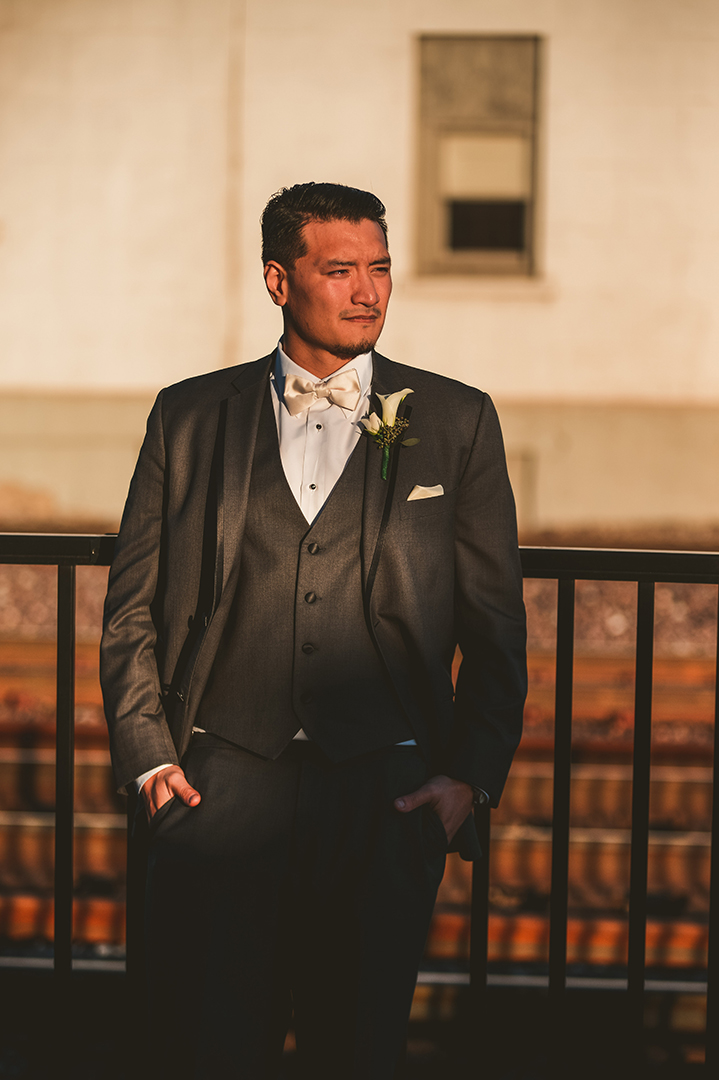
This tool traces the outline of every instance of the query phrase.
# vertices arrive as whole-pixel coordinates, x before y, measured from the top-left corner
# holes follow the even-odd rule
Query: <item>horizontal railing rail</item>
[[[637,582],[637,613],[632,790],[628,973],[626,994],[635,1032],[639,1037],[643,1024],[647,914],[647,894],[655,585],[661,582],[719,584],[719,553],[522,547],[521,552],[524,577],[558,580],[551,884],[548,993],[555,1010],[560,1010],[567,988],[578,981],[567,977],[567,946],[574,643],[575,582],[581,580]],[[76,566],[111,564],[115,535],[33,534],[0,534],[0,563],[57,565],[58,571],[57,636],[57,698],[54,970],[59,983],[65,983],[72,970],[74,696]],[[719,1075],[719,922],[719,799],[713,798],[707,989],[706,1061],[711,1073]],[[481,996],[488,984],[488,957],[490,810],[481,809],[476,818],[479,841],[487,857],[474,864],[469,975],[472,992]],[[128,870],[128,970],[141,971],[141,935],[137,929],[141,915],[140,877],[130,855]],[[714,776],[719,758],[719,740],[715,740]],[[719,708],[719,690],[715,694],[715,726]]]
[[[701,552],[567,548],[522,547],[520,551],[524,577],[532,578],[550,578],[560,580],[600,580],[642,582],[700,583],[711,584],[719,583],[719,553]]]
[[[110,565],[114,552],[116,534],[96,534],[92,535],[76,534],[22,533],[0,533],[0,563],[10,564],[72,566],[91,565]]]

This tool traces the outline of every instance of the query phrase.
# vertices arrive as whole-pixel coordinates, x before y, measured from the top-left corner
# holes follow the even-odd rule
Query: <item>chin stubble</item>
[[[352,344],[336,344],[328,348],[328,352],[346,361],[353,359],[357,356],[364,354],[372,350],[376,342],[375,338],[368,338]]]

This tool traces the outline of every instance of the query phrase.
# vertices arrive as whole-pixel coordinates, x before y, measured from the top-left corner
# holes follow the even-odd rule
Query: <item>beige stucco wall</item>
[[[525,514],[537,525],[612,521],[719,520],[714,429],[719,412],[719,144],[719,6],[711,0],[443,0],[366,0],[361,10],[340,0],[0,0],[0,485],[16,499],[45,489],[63,514],[116,518],[148,403],[159,386],[189,375],[260,355],[277,339],[280,323],[260,280],[258,216],[269,194],[285,183],[331,178],[376,190],[387,203],[396,287],[381,347],[388,355],[480,385],[498,398]],[[416,272],[417,35],[443,33],[539,33],[543,38],[540,269],[536,280],[419,279]]]
[[[227,274],[228,96],[232,83],[232,0],[0,0],[0,385],[7,387],[119,388],[153,387],[221,364],[227,328]]]

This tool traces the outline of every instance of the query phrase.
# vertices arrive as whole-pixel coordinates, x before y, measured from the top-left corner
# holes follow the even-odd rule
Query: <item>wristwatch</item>
[[[489,798],[487,794],[484,790],[473,785],[471,785],[473,793],[473,806],[484,805],[489,802]]]

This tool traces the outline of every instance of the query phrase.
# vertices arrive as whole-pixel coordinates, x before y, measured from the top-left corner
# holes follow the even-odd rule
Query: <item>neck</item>
[[[316,349],[285,331],[281,343],[284,353],[296,364],[321,380],[326,379],[355,357],[340,357],[321,349]],[[361,348],[356,355],[360,355],[369,349]]]

